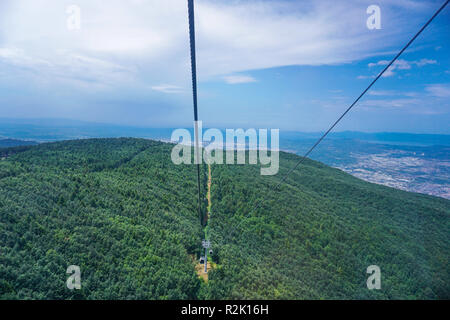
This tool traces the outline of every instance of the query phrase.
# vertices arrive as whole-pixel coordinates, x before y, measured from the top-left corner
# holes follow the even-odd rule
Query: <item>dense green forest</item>
[[[212,165],[212,213],[208,225],[208,233],[213,244],[212,258],[217,265],[210,273],[208,283],[196,275],[194,257],[198,257],[203,233],[197,209],[196,166],[173,164],[170,159],[172,145],[149,140],[121,138],[117,139],[93,139],[48,143],[2,153],[7,155],[0,163],[0,299],[338,299],[450,299],[450,200],[401,191],[365,182],[315,161],[308,160],[278,188],[274,188],[279,179],[299,158],[294,154],[281,153],[279,176],[261,176],[257,165]],[[69,290],[66,286],[66,268],[70,265],[81,266],[82,290]],[[368,290],[366,267],[377,264],[381,269],[382,290]],[[256,211],[251,211],[261,199],[261,205]],[[206,188],[205,177],[202,191]]]

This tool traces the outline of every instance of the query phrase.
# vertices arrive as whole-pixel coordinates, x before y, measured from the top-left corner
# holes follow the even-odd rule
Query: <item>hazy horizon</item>
[[[172,130],[180,127],[189,129],[193,127],[193,124],[182,125],[178,127],[176,126],[153,126],[131,125],[125,125],[117,123],[96,121],[89,121],[77,119],[63,118],[16,118],[0,117],[0,122],[6,122],[28,124],[40,124],[64,126],[69,123],[90,125],[107,126],[122,128],[151,129],[162,129],[160,130],[168,129]],[[399,134],[422,135],[435,135],[450,136],[450,133],[438,132],[434,132],[390,131],[375,131],[353,130],[334,130],[329,134],[338,133],[349,133],[356,132],[354,133],[375,134],[383,133],[390,134]],[[326,131],[308,131],[284,129],[280,129],[280,131],[288,133],[320,134],[324,133]],[[242,127],[243,129],[254,128],[258,129],[263,127],[250,126]],[[207,126],[203,125],[203,129],[213,128],[213,126]],[[214,127],[223,130],[229,127]],[[238,129],[239,127],[234,127],[231,129]],[[272,127],[265,127],[270,129]]]

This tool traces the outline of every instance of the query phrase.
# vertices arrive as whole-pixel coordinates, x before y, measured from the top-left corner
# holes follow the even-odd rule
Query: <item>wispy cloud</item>
[[[131,67],[126,67],[116,63],[103,59],[92,57],[86,55],[62,51],[54,56],[52,60],[48,60],[19,48],[13,47],[0,47],[0,61],[4,66],[8,66],[14,68],[13,76],[17,78],[22,77],[29,82],[35,78],[41,85],[44,83],[76,85],[77,87],[90,89],[104,87],[113,84],[118,84],[133,80],[135,70]]]
[[[226,76],[222,79],[224,79],[226,83],[230,84],[234,84],[249,83],[258,81],[254,78],[254,77],[246,75],[229,75],[231,76]]]
[[[441,98],[445,98],[450,97],[450,84],[431,84],[433,85],[429,85],[426,87],[426,91],[431,95],[435,97]]]
[[[366,100],[361,103],[362,108],[363,107],[371,107],[390,108],[400,108],[419,104],[421,100],[417,99],[405,99],[401,98],[399,99],[384,99]]]
[[[42,59],[26,54],[24,50],[16,47],[0,47],[0,61],[16,66],[22,67],[37,68],[41,66],[47,67],[53,65],[49,61]]]
[[[198,71],[200,79],[211,76],[221,76],[244,71],[290,65],[316,65],[345,63],[364,58],[382,50],[403,36],[404,32],[395,32],[414,17],[391,19],[397,24],[385,31],[374,33],[361,26],[361,19],[365,18],[365,7],[357,0],[343,2],[337,7],[332,0],[294,2],[285,0],[275,1],[256,0],[250,1],[222,1],[200,0],[196,2],[198,50]],[[186,5],[182,0],[165,0],[131,1],[111,0],[106,7],[102,1],[79,0],[75,3],[81,8],[82,23],[80,32],[70,32],[65,26],[65,1],[56,4],[51,0],[24,1],[20,0],[2,0],[8,4],[0,15],[0,29],[9,31],[3,35],[2,42],[8,46],[17,46],[27,51],[42,55],[48,61],[55,61],[54,43],[70,52],[112,61],[121,64],[139,65],[141,71],[157,75],[172,84],[180,74],[187,75],[186,61],[188,53]],[[380,0],[383,5],[383,15],[385,21],[394,16],[399,6],[408,12],[424,11],[432,5],[410,0],[407,5]],[[41,8],[52,7],[44,14]],[[13,21],[21,21],[20,25]]]
[[[424,58],[416,61],[410,61],[402,59],[399,59],[394,62],[383,75],[383,77],[388,77],[392,76],[396,74],[393,70],[410,70],[412,67],[414,65],[418,67],[422,67],[428,65],[437,64],[437,62],[438,61]],[[369,63],[367,67],[372,68],[378,66],[386,66],[388,65],[390,61],[386,60],[380,60],[380,61],[373,63]]]
[[[58,114],[62,116],[108,117],[122,123],[124,116],[122,110],[130,111],[130,99],[135,101],[136,110],[148,112],[152,115],[145,119],[138,111],[133,113],[137,123],[155,122],[152,112],[162,104],[169,106],[163,110],[183,122],[189,109],[184,107],[188,97],[181,94],[191,89],[187,11],[186,0],[110,0],[107,5],[101,0],[56,1],[52,0],[0,0],[0,74],[0,87],[4,89],[0,113],[10,115],[12,108],[17,115],[29,114],[30,110],[41,116]],[[383,57],[399,46],[435,6],[434,1],[426,2],[418,0],[377,0],[383,11],[383,26],[381,30],[368,30],[365,24],[367,7],[371,1],[351,0],[343,1],[336,5],[334,0],[275,1],[259,0],[196,0],[197,61],[199,82],[219,80],[231,84],[241,84],[258,81],[263,85],[271,85],[269,80],[262,82],[256,70],[288,66],[309,66],[340,65],[344,70],[347,63],[374,57]],[[81,29],[74,32],[66,28],[66,5],[76,3],[81,9]],[[416,68],[431,63],[425,60],[409,66]],[[377,70],[374,66],[364,77],[372,77]],[[395,72],[400,72],[403,66],[397,65]],[[382,58],[372,58],[375,64]],[[284,73],[282,81],[289,81]],[[114,108],[111,101],[119,101]],[[223,121],[230,121],[226,114]]]
[[[358,78],[357,79],[363,80],[362,79],[374,78],[375,76],[360,75],[356,77]]]
[[[419,60],[414,61],[410,61],[402,59],[399,59],[394,62],[393,66],[397,69],[402,70],[406,70],[411,69],[411,65],[416,65],[420,67],[431,64],[436,64],[437,62],[436,60],[428,59],[424,58]],[[385,60],[381,60],[375,63],[369,63],[368,66],[370,67],[379,66],[383,66],[387,65],[391,61]]]
[[[397,96],[414,97],[418,95],[418,93],[416,92],[406,92],[394,90],[370,90],[368,93],[368,95],[375,96]]]
[[[405,112],[417,114],[426,114],[431,115],[444,114],[448,114],[448,104],[446,101],[449,96],[450,98],[450,84],[446,83],[440,84],[432,84],[424,86],[423,90],[414,92],[409,91],[405,92],[396,90],[372,90],[367,93],[374,98],[370,99],[361,102],[361,107],[367,110],[387,109],[386,108],[396,109],[403,108]]]
[[[371,90],[367,93],[370,95],[375,96],[390,96],[397,95],[397,92],[393,90]]]
[[[152,89],[153,90],[165,93],[172,94],[176,94],[181,93],[183,92],[183,88],[175,85],[163,84],[161,85],[151,86]]]
[[[418,66],[420,67],[431,64],[437,64],[437,61],[436,60],[428,59],[422,59],[418,61],[417,61],[412,62],[414,63]]]

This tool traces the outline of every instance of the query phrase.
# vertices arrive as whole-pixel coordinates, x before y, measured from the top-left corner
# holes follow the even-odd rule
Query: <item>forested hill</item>
[[[38,143],[34,141],[21,140],[11,139],[0,139],[0,148],[3,148],[20,146],[37,145]]]
[[[450,255],[450,200],[401,191],[364,182],[340,171],[313,161],[306,161],[304,166],[294,172],[278,190],[273,190],[279,176],[261,176],[258,165],[212,165],[212,207],[208,230],[213,246],[213,259],[216,264],[206,283],[196,275],[194,257],[198,255],[204,234],[198,216],[195,166],[173,164],[170,159],[172,145],[148,140],[123,138],[68,141],[37,145],[11,155],[0,162],[0,298],[39,299],[287,299],[383,299],[450,298],[450,270],[448,266]],[[69,290],[66,286],[68,265],[78,265],[81,269],[81,290]],[[367,290],[368,265],[378,265],[381,270],[381,290]],[[299,158],[293,154],[281,153],[280,175],[284,174]],[[264,200],[260,208],[251,212],[258,200]]]

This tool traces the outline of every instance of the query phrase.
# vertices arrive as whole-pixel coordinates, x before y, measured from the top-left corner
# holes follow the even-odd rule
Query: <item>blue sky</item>
[[[263,127],[302,131],[321,131],[326,129],[348,106],[443,2],[403,0],[391,1],[368,1],[362,0],[340,1],[323,0],[287,1],[252,0],[242,1],[196,0],[199,89],[199,115],[205,127]],[[109,1],[91,0],[54,1],[50,0],[7,0],[0,3],[0,117],[19,118],[63,118],[120,124],[154,127],[190,126],[192,122],[192,108],[187,26],[186,0],[113,0]],[[416,41],[397,63],[341,123],[335,130],[390,131],[450,134],[450,8],[449,6]],[[366,26],[367,6],[377,4],[381,10],[381,30],[369,30]],[[73,4],[80,8],[80,30],[67,29],[68,6]]]

